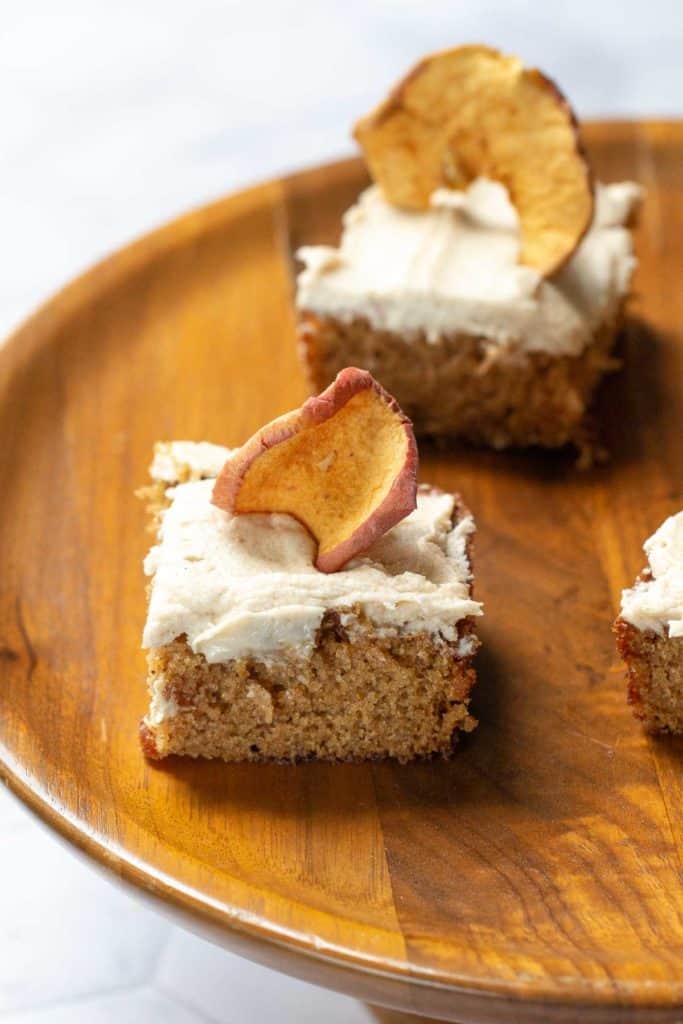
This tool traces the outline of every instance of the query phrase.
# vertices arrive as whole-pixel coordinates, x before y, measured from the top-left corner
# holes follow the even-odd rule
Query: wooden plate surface
[[[255,959],[368,999],[447,1019],[467,1021],[674,1021],[683,1017],[683,746],[674,740],[648,740],[631,716],[610,628],[621,590],[642,567],[641,544],[666,515],[683,506],[683,127],[680,123],[588,125],[587,138],[598,171],[607,181],[634,177],[649,189],[636,239],[641,263],[623,348],[627,368],[604,387],[598,406],[614,458],[608,466],[580,475],[564,456],[424,451],[421,479],[462,492],[479,520],[475,586],[486,607],[475,710],[482,722],[451,763],[238,767],[178,760],[160,769],[143,762],[136,727],[146,703],[140,635],[146,608],[141,561],[149,540],[134,490],[144,482],[154,440],[184,438],[239,444],[264,422],[301,402],[305,389],[295,354],[292,303],[293,249],[305,242],[335,242],[341,214],[365,182],[359,162],[347,161],[269,183],[186,216],[108,259],[64,290],[26,323],[0,352],[0,771],[11,788],[67,839],[203,933]]]

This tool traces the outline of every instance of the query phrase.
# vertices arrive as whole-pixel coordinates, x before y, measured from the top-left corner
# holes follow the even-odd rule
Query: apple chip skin
[[[354,126],[354,136],[360,144],[370,172],[390,203],[408,210],[426,210],[433,192],[440,187],[462,188],[481,175],[504,184],[519,216],[521,240],[519,261],[547,276],[555,272],[572,254],[591,223],[593,212],[593,182],[574,113],[556,85],[536,69],[525,69],[518,59],[484,46],[464,46],[434,54],[424,59],[397,85],[386,100]]]
[[[315,566],[324,573],[335,572],[364,550],[416,508],[418,453],[411,423],[396,402],[367,371],[351,367],[342,370],[331,385],[318,396],[309,398],[300,409],[281,416],[261,429],[227,460],[216,481],[211,502],[230,513],[289,513],[305,525],[319,544]]]

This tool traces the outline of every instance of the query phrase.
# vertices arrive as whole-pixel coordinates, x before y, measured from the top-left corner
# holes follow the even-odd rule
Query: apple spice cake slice
[[[641,198],[641,187],[629,182],[594,187],[575,118],[563,97],[545,76],[485,47],[462,47],[425,58],[391,93],[388,99],[355,127],[374,183],[345,215],[340,247],[310,246],[298,250],[304,266],[297,283],[299,351],[313,392],[323,387],[348,363],[364,367],[383,381],[413,422],[417,435],[460,438],[497,448],[572,444],[587,449],[586,413],[600,378],[617,364],[611,356],[636,263],[628,223]]]
[[[649,563],[632,588],[625,590],[622,596],[621,613],[615,623],[618,650],[626,664],[628,672],[628,698],[637,717],[642,720],[646,730],[652,733],[667,732],[683,734],[683,511],[667,519],[644,544]]]
[[[476,724],[467,707],[475,676],[471,661],[478,645],[473,625],[482,608],[472,597],[471,546],[475,523],[459,498],[428,487],[416,488],[411,433],[399,410],[367,374],[349,370],[314,409],[313,426],[299,411],[270,425],[238,451],[180,442],[156,446],[151,485],[145,492],[159,535],[144,564],[151,581],[143,645],[148,651],[150,707],[141,727],[142,750],[152,759],[176,753],[235,761],[356,760],[387,755],[403,761],[436,753],[449,755],[460,731],[470,731]],[[365,459],[355,468],[355,452],[368,428],[367,411],[351,402],[371,390],[370,403],[383,402],[386,433],[376,431],[373,462],[382,461],[382,447],[394,446],[387,479]],[[337,497],[352,480],[361,488],[360,475],[370,481],[361,509],[361,522],[337,522],[321,568],[328,512],[338,510]],[[292,501],[314,506],[307,524],[283,507]],[[260,494],[268,511],[244,512],[237,507],[242,490],[249,504]],[[270,484],[284,481],[299,494],[267,492]],[[260,461],[267,472],[248,480]],[[350,558],[330,572],[340,550],[343,559]]]

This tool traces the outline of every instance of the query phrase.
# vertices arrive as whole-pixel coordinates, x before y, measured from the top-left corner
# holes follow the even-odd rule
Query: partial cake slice
[[[425,59],[355,131],[375,181],[345,215],[340,246],[307,246],[297,252],[305,267],[298,277],[297,303],[301,357],[313,392],[326,385],[348,362],[369,369],[395,395],[419,435],[458,437],[494,447],[584,445],[586,412],[601,376],[616,365],[611,355],[636,262],[628,223],[641,198],[641,188],[632,182],[593,186],[577,127],[566,101],[544,76],[484,47],[463,47]]]
[[[667,519],[644,546],[649,564],[632,588],[623,592],[621,612],[615,624],[618,649],[627,666],[629,679],[628,697],[635,713],[649,732],[683,733],[683,511]]]
[[[482,606],[472,598],[471,546],[475,523],[459,498],[430,487],[415,488],[411,430],[398,409],[387,406],[397,425],[391,441],[400,453],[405,435],[406,453],[381,479],[350,441],[349,420],[362,414],[361,405],[351,406],[344,388],[350,382],[356,399],[371,391],[370,402],[392,402],[367,375],[352,370],[323,395],[268,427],[237,452],[184,442],[157,446],[146,496],[159,536],[144,565],[151,582],[143,645],[148,651],[150,707],[141,729],[144,753],[158,759],[173,753],[241,760],[358,759],[389,756],[404,760],[452,750],[458,733],[475,727],[467,706],[475,675],[471,661],[478,645],[473,626]],[[370,483],[368,511],[361,502],[361,524],[343,544],[356,554],[335,571],[340,544],[330,550],[299,519],[279,511],[240,511],[240,486],[248,506],[279,481],[287,484],[263,499],[268,506],[290,500],[290,492],[300,487],[302,473],[312,486],[311,507],[322,497],[331,514],[343,514],[334,537],[344,537],[352,495],[341,508],[337,499],[343,483],[359,473]],[[373,433],[372,458],[380,461],[384,435],[380,424]],[[341,408],[348,413],[343,423],[327,429]],[[306,430],[320,429],[324,432],[309,442]],[[287,469],[283,475],[278,446],[282,446]],[[252,472],[259,459],[265,472]]]

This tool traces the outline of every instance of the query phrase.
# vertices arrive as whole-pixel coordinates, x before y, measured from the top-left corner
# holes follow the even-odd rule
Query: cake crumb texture
[[[459,731],[470,732],[477,723],[468,710],[469,694],[476,677],[470,662],[478,644],[471,619],[461,621],[457,643],[430,634],[382,637],[372,631],[350,642],[334,611],[325,614],[311,658],[281,657],[269,664],[243,659],[209,665],[202,655],[194,654],[183,638],[148,652],[148,683],[153,703],[140,732],[146,755],[159,758],[175,753],[234,761],[357,760],[389,756],[404,762],[436,753],[449,756]],[[155,724],[155,706],[176,708],[175,714],[161,715]]]
[[[367,369],[394,395],[420,436],[455,437],[496,448],[539,446],[555,448],[571,443],[583,447],[587,409],[602,375],[620,365],[611,355],[618,331],[620,317],[599,327],[592,342],[578,354],[562,355],[526,351],[512,344],[503,347],[473,335],[445,335],[433,342],[421,333],[407,340],[392,332],[372,328],[363,318],[347,321],[303,311],[299,318],[300,351],[312,393],[326,386],[343,366],[350,364]]]
[[[641,630],[620,617],[615,626],[618,650],[627,665],[628,675],[628,699],[637,718],[641,719],[646,730],[651,733],[664,733],[683,734],[683,637],[672,637],[649,630]]]

